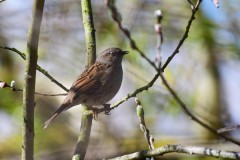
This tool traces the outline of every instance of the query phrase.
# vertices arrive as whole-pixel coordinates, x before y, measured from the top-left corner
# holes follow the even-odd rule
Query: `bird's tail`
[[[45,122],[44,129],[46,129],[48,127],[52,120],[56,118],[59,114],[65,110],[69,109],[70,108],[69,104],[65,103],[63,103],[58,110],[54,112],[50,118]]]

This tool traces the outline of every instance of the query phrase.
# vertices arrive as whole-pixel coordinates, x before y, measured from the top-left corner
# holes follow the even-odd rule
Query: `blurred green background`
[[[239,59],[240,53],[240,14],[239,9],[240,1],[236,0],[226,1],[220,1],[220,8],[216,8],[211,0],[204,0],[193,24],[187,40],[164,72],[169,82],[183,100],[200,119],[217,128],[240,123],[240,109],[239,105],[240,95],[240,63]],[[38,64],[47,70],[51,75],[68,88],[77,77],[84,70],[85,62],[85,40],[82,22],[80,1],[72,0],[68,1],[58,0],[46,1],[41,29]],[[155,148],[167,144],[177,144],[203,146],[229,150],[240,150],[237,146],[217,138],[191,120],[183,113],[174,100],[162,84],[159,79],[150,90],[142,92],[137,96],[143,104],[147,126],[155,140]],[[157,36],[154,30],[156,19],[153,13],[157,8],[162,10],[164,17],[162,23],[164,39],[162,50],[163,63],[170,56],[183,34],[191,13],[191,9],[188,1],[173,1],[142,0],[122,1],[118,0],[116,4],[122,16],[124,26],[129,28],[138,46],[150,59],[154,60],[156,53]],[[93,122],[90,142],[87,152],[86,159],[101,159],[148,149],[147,143],[139,127],[139,122],[135,112],[135,101],[131,99],[113,110],[109,116],[100,113],[98,120]],[[48,97],[36,95],[35,124],[35,160],[41,160],[70,159],[74,151],[80,124],[82,111],[80,106],[76,106],[59,116],[48,129],[43,130],[44,121],[58,108],[64,97]],[[124,71],[124,78],[122,86],[118,94],[111,102],[114,102],[136,89],[146,84],[154,75],[154,71],[150,65],[141,58],[137,52],[130,49],[128,41],[111,18],[110,13],[103,1],[93,0],[92,5],[96,33],[97,47],[97,54],[108,47],[118,47],[131,52],[125,58],[123,63]],[[22,92],[13,92],[9,89],[0,89],[0,159],[6,159],[11,160],[20,159],[21,145],[21,132]],[[8,0],[0,3],[0,46],[14,47],[25,53],[27,33],[31,15],[32,1]],[[22,89],[24,73],[24,61],[19,56],[12,52],[0,49],[0,80],[9,83],[13,80],[17,81],[15,86]],[[36,91],[49,94],[64,93],[64,91],[39,72],[37,73]],[[190,156],[179,154],[170,154],[158,159],[202,159],[205,157]],[[239,129],[228,134],[240,141]]]

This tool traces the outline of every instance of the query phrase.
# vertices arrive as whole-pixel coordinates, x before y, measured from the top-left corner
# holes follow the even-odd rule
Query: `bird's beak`
[[[124,55],[130,53],[128,51],[124,51],[122,52]]]

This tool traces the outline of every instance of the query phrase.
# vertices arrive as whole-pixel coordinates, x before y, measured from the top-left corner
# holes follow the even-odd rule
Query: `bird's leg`
[[[110,104],[103,104],[105,114],[108,115],[110,115],[111,107],[110,109]]]
[[[98,116],[98,115],[100,112],[101,111],[97,108],[91,107],[94,120],[97,120]]]

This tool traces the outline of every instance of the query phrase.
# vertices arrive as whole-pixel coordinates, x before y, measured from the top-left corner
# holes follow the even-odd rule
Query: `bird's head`
[[[117,48],[109,48],[107,49],[100,53],[100,54],[96,61],[99,62],[103,63],[107,63],[117,65],[121,65],[122,59],[124,55],[128,53],[128,51],[122,51],[121,49]]]

